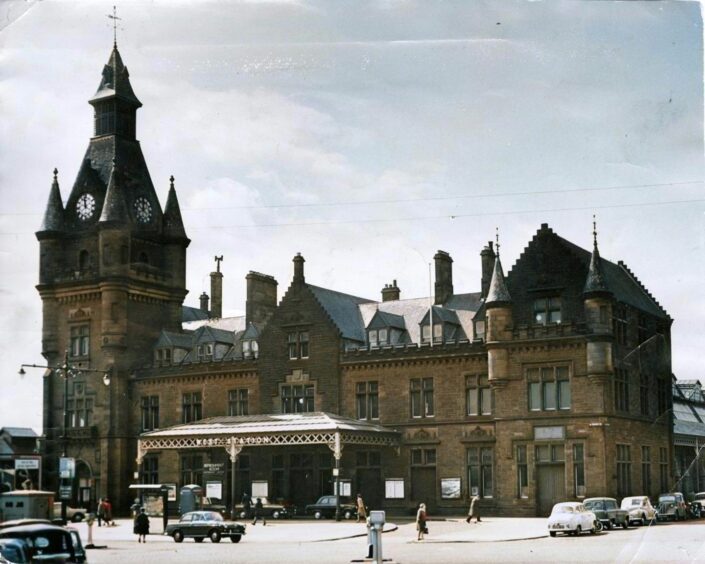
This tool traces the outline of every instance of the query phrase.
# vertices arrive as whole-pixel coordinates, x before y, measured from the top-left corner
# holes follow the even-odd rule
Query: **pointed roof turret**
[[[53,231],[61,231],[64,225],[63,216],[64,210],[61,197],[60,189],[58,181],[58,170],[55,168],[53,172],[53,180],[49,197],[40,229],[40,232]]]
[[[129,72],[122,59],[115,43],[108,62],[104,67],[100,84],[95,94],[88,102],[92,104],[116,97],[125,101],[136,107],[141,107],[142,105],[132,89],[129,79]]]
[[[505,279],[500,259],[500,247],[498,233],[496,239],[496,254],[493,271],[487,297],[485,303],[486,307],[495,307],[510,304],[512,300],[506,285]]]
[[[119,223],[126,223],[129,219],[127,207],[123,193],[120,184],[120,172],[113,157],[112,168],[107,188],[99,223],[106,223],[110,222]]]
[[[592,295],[609,294],[613,293],[608,288],[602,266],[602,260],[600,256],[597,242],[596,221],[593,215],[593,234],[594,244],[587,276],[583,292],[583,294],[586,298]]]
[[[167,235],[178,238],[187,238],[181,215],[180,208],[174,185],[174,176],[170,176],[170,187],[163,217],[164,233]]]

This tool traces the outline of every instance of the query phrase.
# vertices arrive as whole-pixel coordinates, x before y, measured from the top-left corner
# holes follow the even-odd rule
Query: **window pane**
[[[556,382],[543,382],[544,389],[543,400],[545,410],[556,410]]]
[[[529,384],[529,409],[533,411],[541,410],[541,384],[538,382],[533,382]]]
[[[485,415],[491,414],[491,392],[490,388],[480,388],[482,414]]]
[[[478,388],[469,388],[467,391],[467,415],[478,415]]]
[[[379,332],[379,344],[383,344],[387,343],[388,338],[388,334],[387,329],[380,329]]]
[[[434,400],[433,391],[424,391],[424,398],[425,416],[434,416]]]
[[[419,465],[417,464],[422,464],[422,451],[419,449],[413,449],[411,452],[411,463],[414,464]]]
[[[558,382],[559,390],[558,388],[559,396],[559,409],[570,409],[571,400],[570,391],[570,382],[567,380],[562,380]]]

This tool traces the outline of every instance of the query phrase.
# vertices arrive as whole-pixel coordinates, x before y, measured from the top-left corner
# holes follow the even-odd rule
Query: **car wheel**
[[[194,540],[197,543],[202,543],[204,541],[204,537],[195,537]]]
[[[246,517],[246,513],[245,511],[241,511],[239,514],[240,519],[245,519]]]
[[[608,521],[608,522],[606,526],[608,530],[612,530],[615,525],[613,521],[612,520]]]
[[[279,510],[274,510],[272,513],[272,518],[275,519],[279,519],[281,518],[281,514]]]
[[[232,535],[230,538],[233,543],[239,543],[241,539],[241,535],[237,534],[239,535]]]
[[[323,513],[319,510],[318,510],[314,512],[314,518],[318,520],[322,519],[323,517]]]
[[[79,522],[83,521],[84,517],[85,517],[83,513],[77,513],[72,517],[71,521],[76,523]]]
[[[582,533],[582,527],[579,525],[578,525],[575,530],[575,535],[578,536]]]
[[[209,533],[209,537],[212,543],[219,543],[221,539],[221,535],[220,531],[214,529]]]
[[[180,543],[184,541],[184,537],[183,533],[179,530],[178,530],[173,533],[173,538],[176,543]]]
[[[556,537],[556,532],[554,531],[550,531],[549,533],[551,537]]]
[[[628,520],[624,520],[622,524],[622,528],[626,530],[627,529],[628,529],[629,524]]]
[[[352,519],[353,515],[353,512],[349,510],[346,510],[343,515],[346,520],[348,520]]]

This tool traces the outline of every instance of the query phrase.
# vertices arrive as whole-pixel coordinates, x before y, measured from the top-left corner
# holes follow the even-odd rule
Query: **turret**
[[[512,340],[513,318],[511,297],[507,287],[500,258],[499,247],[499,240],[497,235],[496,252],[493,271],[485,303],[486,313],[486,340],[488,351],[488,375],[490,383],[494,386],[501,386],[508,378],[510,374],[509,355],[505,342]]]

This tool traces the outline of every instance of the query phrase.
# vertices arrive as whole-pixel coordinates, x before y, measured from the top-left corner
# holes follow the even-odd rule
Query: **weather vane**
[[[121,20],[123,18],[118,17],[116,14],[116,6],[113,6],[113,14],[108,14],[107,16],[108,18],[113,20],[114,41],[114,45],[116,48],[117,44],[116,36],[117,34],[117,20]]]

